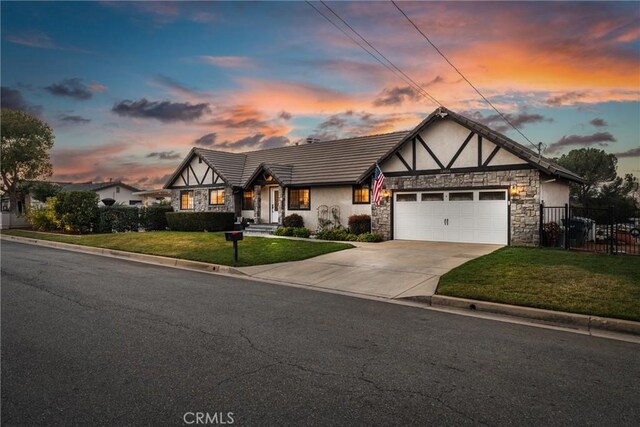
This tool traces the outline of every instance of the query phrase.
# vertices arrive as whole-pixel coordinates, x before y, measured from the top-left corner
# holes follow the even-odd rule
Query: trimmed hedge
[[[233,212],[166,212],[166,217],[169,229],[176,231],[228,231],[232,230],[234,226],[235,216]]]
[[[140,225],[147,231],[161,230],[162,231],[166,230],[168,226],[166,215],[169,212],[173,212],[173,208],[169,205],[159,204],[161,205],[153,205],[140,209]]]
[[[138,231],[139,225],[139,208],[131,206],[114,205],[110,206],[103,206],[99,208],[99,212],[96,231],[102,233]]]
[[[322,230],[316,234],[316,238],[322,240],[345,241],[373,242],[379,242],[383,240],[381,235],[374,233],[369,232],[358,235],[348,232],[348,230],[340,228],[338,229]]]
[[[307,238],[311,235],[311,231],[304,227],[280,227],[275,230],[273,234],[277,236],[283,236],[298,237]]]
[[[283,226],[285,227],[296,228],[300,228],[304,227],[304,222],[303,217],[297,214],[290,214],[292,215],[285,216],[283,220]]]
[[[371,217],[365,213],[361,215],[351,215],[348,219],[348,224],[350,232],[357,235],[371,232]]]

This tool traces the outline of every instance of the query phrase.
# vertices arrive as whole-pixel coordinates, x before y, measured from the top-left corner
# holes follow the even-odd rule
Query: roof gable
[[[173,188],[223,184],[234,185],[238,184],[232,180],[238,174],[233,170],[234,163],[228,161],[229,155],[234,156],[238,156],[233,153],[219,152],[221,156],[216,157],[211,155],[204,155],[210,153],[202,153],[200,149],[193,148],[186,157],[167,182],[163,188]],[[230,172],[230,177],[221,171],[221,169]],[[241,159],[243,164],[245,159]],[[239,164],[237,161],[235,167]],[[211,161],[215,159],[219,161]]]
[[[581,177],[549,160],[500,133],[440,106],[406,136],[399,144],[388,152],[380,161],[385,171],[412,172],[417,173],[418,171],[467,169],[475,167],[487,169],[505,167],[534,167],[546,173],[581,183]],[[459,126],[449,126],[446,138],[438,134],[437,130],[445,127],[443,123],[455,124]]]

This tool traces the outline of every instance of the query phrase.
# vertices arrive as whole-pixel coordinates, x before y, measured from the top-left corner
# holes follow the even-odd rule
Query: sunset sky
[[[238,151],[292,144],[311,135],[324,139],[411,129],[437,107],[369,56],[304,2],[225,3],[221,2],[2,2],[1,49],[2,106],[28,111],[51,123],[56,136],[53,154],[54,180],[69,181],[120,179],[143,188],[159,188],[192,146]],[[474,2],[398,3],[445,54],[532,142],[544,142],[549,158],[582,147],[602,148],[619,156],[619,172],[640,175],[640,3]],[[506,126],[389,2],[330,2],[330,7],[446,107],[482,122],[526,145],[524,138]],[[313,4],[335,19],[320,3]]]

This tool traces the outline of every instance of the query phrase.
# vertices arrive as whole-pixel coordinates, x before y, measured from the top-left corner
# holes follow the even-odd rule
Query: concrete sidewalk
[[[405,241],[389,241],[380,243],[359,244],[356,248],[324,255],[301,261],[237,268],[243,273],[256,278],[297,284],[358,294],[389,298],[399,298],[434,295],[440,276],[454,268],[472,259],[492,252],[502,246],[498,245]]]

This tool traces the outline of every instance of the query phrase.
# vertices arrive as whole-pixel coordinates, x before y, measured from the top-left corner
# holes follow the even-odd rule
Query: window
[[[488,191],[484,192],[479,192],[479,200],[483,201],[484,199],[485,201],[492,200],[506,200],[506,193],[503,191]]]
[[[354,186],[353,189],[352,204],[370,204],[370,190],[369,185],[363,185],[361,186]]]
[[[116,193],[120,193],[120,187],[118,187],[120,186],[116,187]]]
[[[290,210],[310,210],[310,188],[289,188],[288,206]]]
[[[449,193],[449,201],[473,201],[473,192],[461,192],[459,193]]]
[[[193,210],[194,208],[193,191],[189,190],[190,191],[181,191],[180,196],[180,209],[183,210]]]
[[[424,203],[424,201],[444,201],[444,193],[424,193],[421,195],[421,199]]]
[[[129,205],[132,206],[141,205],[144,203],[140,200],[129,200]]]
[[[242,210],[252,210],[254,209],[253,200],[254,196],[254,192],[252,191],[244,191],[243,194],[242,206]]]
[[[215,189],[209,191],[209,204],[212,205],[224,205],[225,190],[221,189]]]
[[[397,202],[416,202],[417,200],[417,194],[415,193],[412,193],[408,194],[397,194],[396,199]]]

